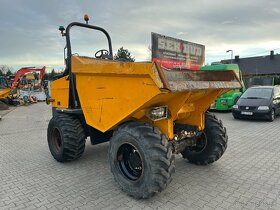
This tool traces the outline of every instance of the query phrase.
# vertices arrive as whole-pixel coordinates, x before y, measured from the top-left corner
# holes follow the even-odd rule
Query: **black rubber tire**
[[[204,133],[207,139],[206,144],[202,150],[200,151],[196,151],[190,150],[188,146],[182,153],[183,157],[184,158],[190,160],[188,161],[197,165],[207,165],[212,163],[218,160],[224,153],[227,147],[227,145],[228,137],[226,133],[226,129],[223,126],[222,121],[218,120],[216,116],[212,113],[206,112],[205,115],[205,126]]]
[[[175,171],[174,158],[171,147],[166,138],[159,130],[159,129],[146,123],[131,121],[120,125],[111,138],[109,146],[109,161],[114,178],[124,192],[133,197],[139,199],[152,197],[155,194],[165,189],[172,179],[172,175]],[[118,149],[125,144],[129,144],[136,148],[142,161],[142,170],[141,174],[137,180],[131,180],[126,177],[120,167],[120,161],[118,155]]]
[[[234,118],[235,119],[239,119],[239,117],[233,114],[232,114]]]
[[[272,108],[269,116],[269,121],[272,122],[274,121],[276,115],[275,114],[275,110],[273,109]]]
[[[85,134],[84,129],[79,119],[74,116],[66,114],[57,114],[50,120],[47,133],[48,145],[51,153],[56,160],[60,162],[66,162],[75,160],[81,157],[84,151],[85,147],[85,141],[86,137]],[[59,136],[60,140],[56,140],[56,136]]]

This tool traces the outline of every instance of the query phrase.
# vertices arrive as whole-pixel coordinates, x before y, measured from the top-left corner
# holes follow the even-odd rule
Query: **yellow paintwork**
[[[204,113],[213,101],[220,95],[229,90],[229,88],[196,89],[194,86],[188,90],[180,90],[180,86],[175,87],[179,89],[173,92],[167,89],[159,73],[158,66],[153,63],[139,63],[119,62],[107,60],[76,56],[72,56],[72,71],[76,77],[76,86],[82,110],[87,124],[103,132],[113,128],[122,122],[135,119],[152,123],[160,129],[167,136],[170,141],[173,137],[173,126],[174,122],[188,124],[197,126],[200,130],[204,129]],[[68,108],[69,81],[64,77],[53,82],[51,88],[51,95],[54,100],[53,107],[64,108]],[[148,109],[152,107],[168,105],[170,115],[168,119],[152,122],[145,114]],[[60,100],[60,105],[56,104]]]
[[[69,83],[68,76],[66,76],[52,82],[51,85],[51,96],[54,101],[53,100],[52,105],[53,107],[62,108],[68,108],[69,100]]]
[[[34,73],[27,73],[26,75],[25,73],[26,79],[31,80],[35,80],[35,78]]]
[[[11,90],[12,89],[6,88],[2,89],[0,89],[0,99],[6,99],[8,96]]]

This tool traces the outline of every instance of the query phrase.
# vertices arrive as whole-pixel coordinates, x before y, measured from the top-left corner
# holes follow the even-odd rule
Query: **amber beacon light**
[[[86,14],[84,15],[84,19],[86,22],[86,24],[88,24],[89,18],[90,17]]]

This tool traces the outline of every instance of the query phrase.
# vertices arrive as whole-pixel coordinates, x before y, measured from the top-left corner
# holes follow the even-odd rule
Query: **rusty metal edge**
[[[164,88],[170,90],[170,87],[168,82],[164,74],[162,69],[159,64],[160,63],[154,62],[155,65],[158,72],[159,76],[162,81]]]

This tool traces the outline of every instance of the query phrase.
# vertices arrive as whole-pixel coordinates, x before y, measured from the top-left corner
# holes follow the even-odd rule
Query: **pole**
[[[233,50],[227,50],[226,53],[231,52],[231,62],[230,62],[232,65],[233,57]]]

